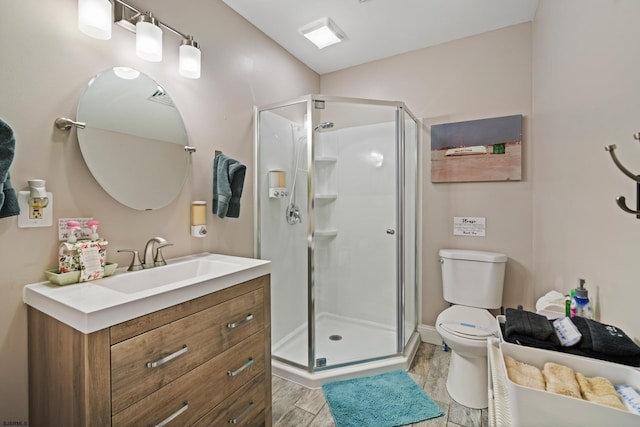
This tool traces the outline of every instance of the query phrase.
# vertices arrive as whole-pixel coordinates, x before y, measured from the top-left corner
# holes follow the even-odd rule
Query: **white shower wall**
[[[315,239],[316,267],[316,314],[331,313],[335,315],[396,328],[396,236],[388,234],[387,229],[396,229],[396,160],[395,123],[384,123],[320,132],[316,139],[316,157],[337,157],[336,165],[316,164],[316,194],[337,193],[336,202],[316,201],[316,230],[334,229],[338,232],[333,239]]]

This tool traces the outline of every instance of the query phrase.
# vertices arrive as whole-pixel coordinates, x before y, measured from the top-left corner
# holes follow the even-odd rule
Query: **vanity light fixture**
[[[155,62],[160,62],[162,59],[162,50],[163,32],[159,26],[159,22],[155,19],[151,13],[145,14],[144,13],[139,15],[136,21],[136,52],[137,56],[148,61]]]
[[[193,36],[184,34],[167,24],[156,19],[151,12],[144,12],[129,3],[122,0],[113,0],[113,14],[110,0],[78,0],[78,26],[82,32],[92,37],[105,40],[111,38],[111,21],[128,30],[136,33],[136,53],[140,58],[157,63],[162,60],[162,44],[163,33],[162,28],[166,29],[182,38],[181,44],[179,48],[179,73],[184,77],[195,79],[200,78],[201,70],[201,53],[199,43],[194,40]]]
[[[106,40],[111,38],[112,13],[111,12],[112,6],[109,0],[78,0],[78,26],[81,32],[97,39]]]
[[[308,24],[299,29],[300,33],[320,49],[322,49],[328,46],[341,42],[347,38],[345,34],[329,17],[325,17]]]
[[[182,40],[179,50],[179,73],[183,76],[189,78],[196,79],[200,78],[201,66],[201,52],[199,48],[199,43],[194,40],[192,36],[187,36],[189,37]]]

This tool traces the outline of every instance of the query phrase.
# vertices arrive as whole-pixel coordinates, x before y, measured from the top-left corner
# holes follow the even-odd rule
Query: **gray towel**
[[[246,167],[238,161],[221,154],[217,154],[214,159],[213,172],[213,197],[212,210],[214,214],[221,218],[230,217],[236,218],[239,217],[240,207],[240,203],[246,171]]]
[[[20,211],[15,191],[12,186],[10,181],[9,168],[14,157],[15,147],[15,139],[13,131],[9,125],[0,118],[0,218],[2,218],[19,215]]]
[[[597,357],[601,359],[633,366],[640,366],[640,347],[634,343],[632,339],[622,330],[614,326],[601,323],[590,319],[579,317],[570,318],[583,336],[583,338],[576,348],[591,357]]]
[[[537,340],[548,340],[554,332],[553,326],[546,317],[529,311],[506,308],[506,337],[510,338],[513,336],[522,336],[531,337]]]

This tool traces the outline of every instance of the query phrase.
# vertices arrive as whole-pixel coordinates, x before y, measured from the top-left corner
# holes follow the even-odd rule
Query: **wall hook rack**
[[[640,175],[637,175],[628,170],[618,159],[615,153],[617,146],[614,144],[605,147],[605,150],[608,151],[614,163],[622,172],[624,174],[636,182],[636,209],[634,210],[628,207],[626,203],[626,198],[623,196],[617,196],[616,201],[617,205],[625,212],[636,215],[636,218],[640,219]],[[640,133],[634,133],[633,138],[640,141]]]

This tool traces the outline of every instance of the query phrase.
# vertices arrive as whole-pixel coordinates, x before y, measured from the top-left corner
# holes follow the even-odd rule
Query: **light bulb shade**
[[[190,37],[188,39],[184,39],[179,49],[179,74],[185,77],[193,79],[199,79],[201,74],[201,52],[197,43]]]
[[[152,17],[145,15],[141,15],[136,25],[136,52],[137,56],[148,61],[159,62],[162,60],[162,31],[156,23],[157,21]]]
[[[112,3],[108,0],[78,0],[78,27],[80,31],[96,39],[107,40],[111,38],[112,16]]]

